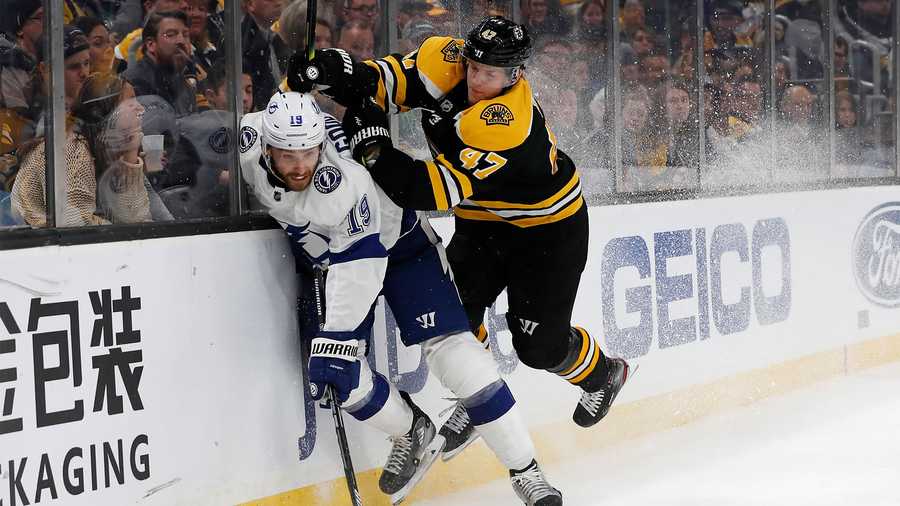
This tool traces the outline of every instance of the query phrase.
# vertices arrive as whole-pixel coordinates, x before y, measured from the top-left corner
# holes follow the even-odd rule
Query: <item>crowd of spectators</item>
[[[517,13],[536,41],[535,53],[525,72],[559,144],[586,171],[606,171],[612,150],[620,149],[622,163],[634,181],[663,177],[671,185],[686,184],[684,173],[693,178],[702,159],[708,169],[772,170],[772,165],[810,173],[828,170],[826,70],[834,75],[834,159],[845,166],[892,167],[895,70],[891,70],[893,4],[890,0],[839,0],[833,28],[835,39],[832,67],[827,68],[821,2],[779,1],[772,26],[775,60],[769,61],[766,3],[758,0],[704,0],[703,37],[697,40],[696,0],[618,0],[617,62],[610,66],[609,0],[398,0],[394,9],[397,44],[390,46],[383,0],[320,0],[315,35],[316,47],[341,47],[360,60],[392,52],[408,53],[432,35],[462,35],[483,15]],[[228,57],[223,0],[65,0],[64,50],[66,202],[63,226],[222,216],[229,214],[230,154],[235,147],[225,62]],[[12,0],[0,34],[0,226],[11,213],[33,226],[44,226],[44,114],[48,98],[49,67],[45,61],[42,0]],[[241,0],[241,114],[261,109],[284,79],[290,55],[306,42],[306,0]],[[414,115],[405,115],[401,120],[399,143],[427,154]],[[344,109],[321,95],[322,108],[340,117]],[[618,73],[619,100],[611,101],[610,70]]]

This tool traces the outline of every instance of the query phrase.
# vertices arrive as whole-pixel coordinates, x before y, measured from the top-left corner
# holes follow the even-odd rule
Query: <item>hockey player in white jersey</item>
[[[414,404],[408,394],[399,391],[380,373],[370,370],[364,358],[373,322],[376,298],[382,293],[393,311],[405,346],[421,344],[430,371],[464,404],[482,438],[509,471],[513,488],[526,505],[562,505],[561,493],[550,485],[535,460],[533,444],[506,383],[501,379],[491,355],[485,352],[471,333],[440,242],[423,215],[399,208],[376,186],[366,170],[353,160],[339,122],[323,112],[308,94],[276,92],[264,110],[242,117],[240,139],[242,175],[263,205],[290,235],[295,251],[327,269],[325,289],[326,309],[324,328],[313,337],[309,361],[309,379],[314,397],[321,397],[326,385],[332,386],[344,410],[352,416],[391,435],[393,445],[379,481],[380,489],[391,496],[395,504],[404,498],[440,453],[442,440],[429,417]]]

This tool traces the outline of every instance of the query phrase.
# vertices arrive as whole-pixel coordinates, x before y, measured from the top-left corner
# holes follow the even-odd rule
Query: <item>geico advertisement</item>
[[[143,343],[148,338],[135,323],[142,309],[141,292],[130,285],[103,287],[69,296],[39,297],[0,300],[0,506],[39,504],[147,480],[151,475],[152,437],[133,415],[145,409],[142,397]]]
[[[602,246],[600,258],[591,258],[596,270],[599,261],[601,285],[599,306],[602,311],[604,337],[612,353],[630,358],[646,355],[655,347],[666,348],[718,336],[748,332],[754,327],[776,325],[790,318],[792,304],[791,235],[788,222],[782,217],[768,217],[748,222],[723,223],[712,227],[693,227],[645,232],[611,238]]]

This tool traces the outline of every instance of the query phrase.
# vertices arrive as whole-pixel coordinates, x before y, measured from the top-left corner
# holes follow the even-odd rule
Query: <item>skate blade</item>
[[[391,495],[391,501],[393,505],[400,504],[409,494],[415,486],[425,475],[430,468],[435,462],[440,454],[445,442],[445,437],[437,434],[430,444],[425,449],[415,473],[405,485],[399,490]]]
[[[469,438],[466,442],[459,446],[455,449],[451,451],[446,451],[442,452],[441,457],[442,461],[447,462],[454,458],[456,456],[477,440],[480,436],[477,431],[474,431],[474,437]]]

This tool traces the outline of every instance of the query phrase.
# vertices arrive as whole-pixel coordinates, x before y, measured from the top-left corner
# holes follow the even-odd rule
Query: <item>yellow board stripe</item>
[[[584,361],[592,341],[584,330],[579,327],[574,327],[578,331],[582,338],[582,344],[578,359],[575,362],[571,367],[564,371],[557,373],[558,375],[563,376],[570,374]]]
[[[427,168],[434,195],[435,202],[437,210],[449,210],[448,199],[443,180],[436,165],[430,161],[425,161]]]
[[[384,78],[381,67],[376,63],[369,60],[362,62],[373,68],[377,71],[379,76],[376,95],[375,98],[376,102],[383,110],[387,111],[387,107],[386,102],[387,94],[384,82]]]
[[[405,104],[407,86],[406,77],[398,61],[392,56],[386,56],[384,59],[390,66],[393,71],[396,85],[396,93],[394,97],[394,103],[397,105]]]
[[[616,403],[603,421],[602,430],[576,430],[570,419],[529,428],[544,469],[554,463],[571,461],[571,455],[600,450],[629,440],[679,427],[703,418],[822,381],[900,360],[900,333],[841,347],[719,379],[706,384],[692,386],[627,403]],[[468,489],[507,477],[508,473],[482,442],[476,442],[449,463],[438,461],[408,498],[409,502],[433,498]],[[243,503],[239,506],[335,506],[348,504],[346,484],[342,477]],[[365,505],[388,506],[391,500],[378,489],[379,468],[355,473]]]
[[[566,185],[553,195],[539,202],[531,204],[512,203],[501,201],[474,201],[472,202],[484,208],[505,209],[517,209],[530,210],[547,208],[555,204],[570,192],[579,182],[578,172],[576,171],[570,181]]]
[[[593,357],[589,366],[579,375],[572,379],[568,381],[573,384],[578,384],[588,376],[595,368],[597,364],[602,353],[597,344],[591,339],[591,344],[594,348],[594,352]]]
[[[462,192],[461,196],[463,199],[467,198],[473,194],[472,185],[468,178],[465,174],[454,168],[452,164],[448,162],[443,154],[437,156],[436,161],[449,170],[452,176],[457,180]]]

